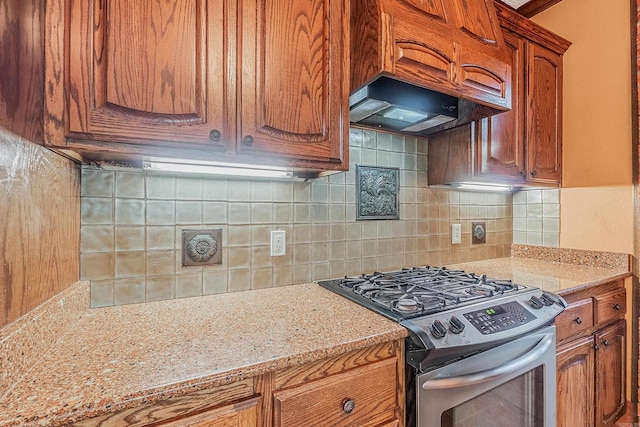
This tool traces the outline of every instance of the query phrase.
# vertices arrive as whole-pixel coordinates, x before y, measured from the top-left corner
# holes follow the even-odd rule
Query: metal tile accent
[[[206,230],[182,230],[182,259],[183,257],[182,266],[184,267],[189,266],[218,265],[222,263],[222,229],[210,229]]]
[[[368,220],[399,219],[399,169],[356,165],[356,220]]]
[[[472,222],[472,244],[479,244],[486,243],[486,222]]]

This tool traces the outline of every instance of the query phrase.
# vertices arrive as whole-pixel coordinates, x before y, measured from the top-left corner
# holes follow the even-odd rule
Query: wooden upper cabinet
[[[159,2],[152,0],[93,0],[89,1],[69,1],[69,42],[68,133],[70,137],[145,144],[160,140],[166,143],[182,142],[220,146],[231,137],[225,120],[226,78],[225,66],[224,0],[188,0]]]
[[[562,147],[562,59],[561,55],[535,43],[529,43],[528,50],[528,67],[527,138],[529,154],[528,159],[528,180],[537,183],[561,183]]]
[[[352,66],[351,90],[355,91],[384,74],[419,86],[466,99],[505,111],[511,107],[510,66],[492,0],[361,0],[352,2],[351,19],[351,44]]]
[[[561,186],[562,168],[562,56],[570,43],[497,2],[496,8],[509,55],[512,72],[510,81],[512,97],[512,110],[475,121],[458,129],[450,129],[429,136],[429,184],[436,185],[467,181],[486,182],[499,182],[512,185]]]
[[[239,50],[240,71],[237,151],[242,154],[259,155],[265,152],[302,160],[328,160],[339,164],[347,159],[343,144],[347,144],[348,111],[345,104],[348,97],[348,76],[345,62],[347,50],[348,4],[343,1],[313,0],[294,2],[287,0],[260,1],[256,0],[240,0],[240,10],[242,39]]]
[[[46,45],[45,143],[50,147],[82,154],[86,159],[138,161],[147,156],[287,166],[306,178],[325,172],[348,169],[349,23],[350,2],[343,0],[308,0],[303,2],[243,0],[48,0],[46,11],[47,38],[52,39]]]
[[[472,123],[472,145],[474,164],[474,173],[475,177],[501,178],[521,180],[526,173],[525,168],[525,111],[524,107],[525,99],[525,41],[520,37],[505,29],[504,37],[511,61],[513,73],[511,81],[512,87],[512,107],[510,111],[491,116]]]

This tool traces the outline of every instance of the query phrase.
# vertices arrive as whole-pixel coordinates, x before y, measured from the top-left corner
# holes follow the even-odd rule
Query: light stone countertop
[[[522,258],[499,258],[490,260],[453,264],[446,267],[450,269],[459,269],[480,274],[485,274],[489,277],[497,279],[509,279],[518,284],[538,287],[546,291],[562,294],[584,287],[598,285],[632,275],[627,268],[596,268],[596,267]]]
[[[406,336],[407,332],[403,327],[315,284],[310,284],[89,310],[88,282],[81,282],[0,331],[0,426],[31,425],[58,425],[136,406],[142,403],[165,399],[337,355]],[[630,276],[628,268],[619,267],[601,268],[523,258],[500,258],[491,260],[454,264],[447,267],[505,279],[562,294],[573,289],[595,285]]]
[[[35,361],[25,375],[7,390],[0,390],[0,425],[58,425],[138,405],[143,397],[148,401],[165,399],[185,392],[185,388],[192,392],[333,356],[392,340],[402,339],[408,334],[403,327],[314,284],[304,284],[267,289],[150,303],[85,310],[52,347]]]

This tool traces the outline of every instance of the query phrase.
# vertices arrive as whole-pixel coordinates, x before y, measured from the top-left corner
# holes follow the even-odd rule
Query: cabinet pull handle
[[[343,411],[347,414],[348,414],[352,413],[355,408],[355,404],[354,400],[350,399],[345,399],[343,402]]]
[[[604,341],[602,342],[604,346],[608,346],[609,344],[608,340],[604,339],[606,340],[602,340]]]
[[[252,136],[248,135],[242,139],[242,144],[249,147],[253,145],[254,139]]]
[[[621,308],[620,304],[614,304],[613,307],[615,310],[620,311],[621,309]]]
[[[536,177],[537,175],[537,170],[536,172],[535,170],[531,172],[531,176]]]
[[[526,175],[526,171],[527,170],[523,169],[519,172],[521,176],[525,176]]]
[[[212,129],[209,135],[209,139],[213,141],[220,141],[221,137],[221,133],[219,130],[215,129]]]
[[[583,321],[581,317],[577,317],[574,321],[578,324],[582,324]]]

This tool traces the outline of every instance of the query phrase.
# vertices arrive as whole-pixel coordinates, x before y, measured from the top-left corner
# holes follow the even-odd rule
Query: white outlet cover
[[[271,231],[270,242],[270,256],[282,256],[286,255],[286,231]]]
[[[461,224],[452,224],[451,229],[451,243],[454,244],[461,244]]]

